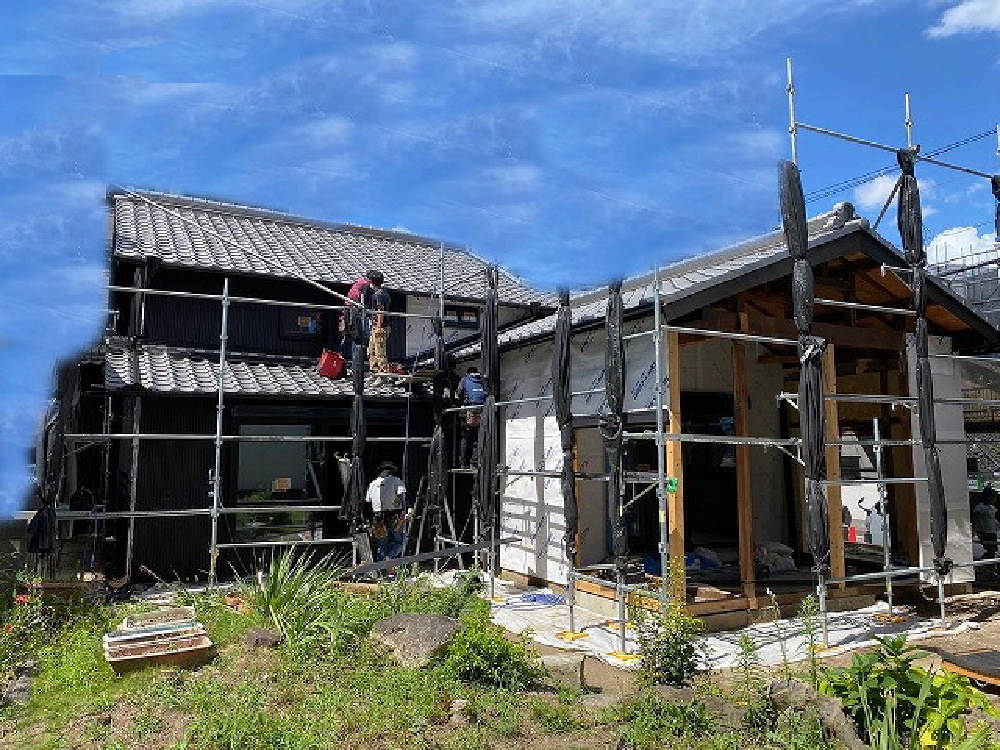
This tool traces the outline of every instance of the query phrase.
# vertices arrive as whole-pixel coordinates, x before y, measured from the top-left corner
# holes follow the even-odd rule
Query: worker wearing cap
[[[398,469],[392,461],[385,461],[379,467],[379,474],[368,486],[365,500],[371,507],[373,516],[372,535],[377,541],[375,561],[400,557],[404,551],[406,536],[406,523],[409,517],[409,513],[406,507],[406,497],[405,484],[396,474]]]

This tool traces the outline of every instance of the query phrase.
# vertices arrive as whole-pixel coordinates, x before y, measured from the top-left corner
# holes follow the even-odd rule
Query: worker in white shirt
[[[403,554],[406,536],[406,524],[409,518],[409,512],[406,506],[406,495],[405,484],[396,474],[398,468],[390,461],[385,461],[379,467],[379,475],[369,484],[366,494],[366,501],[371,507],[373,515],[371,530],[372,535],[377,541],[375,560],[398,558]]]

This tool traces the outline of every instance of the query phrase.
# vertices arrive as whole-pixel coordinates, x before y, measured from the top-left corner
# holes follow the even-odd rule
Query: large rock
[[[277,648],[283,641],[283,637],[280,633],[264,628],[256,628],[248,631],[245,636],[245,642],[247,646],[258,648]]]
[[[583,670],[584,666],[584,655],[580,653],[572,653],[570,654],[550,654],[541,656],[541,663],[546,673],[548,683],[554,687],[563,687],[575,690],[581,690],[585,687]]]
[[[450,643],[460,627],[459,622],[452,618],[438,615],[401,613],[379,621],[371,629],[371,639],[388,647],[394,656],[404,667],[424,667],[444,648]]]
[[[772,683],[769,688],[769,695],[773,704],[778,710],[791,709],[799,711],[815,711],[826,733],[834,738],[849,750],[866,750],[869,746],[860,739],[853,721],[844,713],[842,702],[835,698],[818,693],[810,684],[795,680],[780,680]]]

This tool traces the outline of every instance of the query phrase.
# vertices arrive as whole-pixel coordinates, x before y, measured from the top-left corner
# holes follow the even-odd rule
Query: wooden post
[[[845,577],[845,568],[844,533],[843,529],[841,492],[840,485],[829,484],[825,487],[827,491],[829,524],[831,577]],[[826,460],[827,479],[836,480],[841,479],[840,464],[840,448],[830,443],[840,441],[838,408],[836,401],[826,400],[824,406],[825,418]],[[837,383],[835,345],[828,342],[824,352],[822,362],[824,391],[827,396],[837,394]]]
[[[685,554],[683,457],[682,442],[675,440],[668,440],[665,447],[667,477],[677,479],[676,491],[667,493],[668,539],[671,562],[683,571]],[[679,335],[676,331],[668,331],[665,336],[668,383],[668,419],[667,432],[671,434],[679,434],[683,432],[681,406],[680,350]],[[679,580],[673,582],[671,594],[675,601],[686,602],[686,577],[681,575]],[[663,575],[668,575],[669,571],[663,571]]]
[[[735,448],[735,461],[737,488],[738,537],[740,573],[744,595],[747,599],[749,608],[755,610],[757,606],[755,580],[751,457],[751,446],[738,444]],[[749,436],[747,350],[745,342],[734,339],[732,347],[734,397],[734,433],[739,436]]]

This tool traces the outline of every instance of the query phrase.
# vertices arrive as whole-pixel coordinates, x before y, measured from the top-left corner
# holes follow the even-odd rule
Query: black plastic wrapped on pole
[[[479,461],[476,477],[476,495],[477,509],[480,521],[480,535],[486,535],[495,521],[495,510],[497,490],[496,482],[498,459],[498,449],[495,399],[493,395],[488,395],[484,405],[478,438]]]
[[[499,352],[498,329],[498,268],[492,265],[485,268],[487,287],[484,303],[484,307],[480,330],[482,338],[482,354],[483,374],[486,392],[496,397],[499,393]]]
[[[565,530],[564,541],[567,559],[572,563],[576,555],[576,537],[578,525],[578,510],[575,489],[575,475],[573,465],[574,432],[572,421],[571,373],[570,350],[572,319],[568,291],[560,290],[552,362],[553,392],[562,453],[561,487],[563,498]]]
[[[628,552],[627,538],[620,512],[621,493],[620,474],[623,437],[623,422],[625,379],[625,370],[623,332],[623,307],[621,295],[621,280],[609,284],[605,329],[606,327],[605,377],[606,409],[599,416],[599,428],[603,440],[608,477],[607,488],[607,509],[611,535],[611,551],[615,558],[616,565],[623,566]]]
[[[1000,175],[994,175],[991,179],[992,192],[997,203],[995,214],[995,225],[996,241],[1000,243]]]
[[[822,357],[826,341],[812,335],[814,296],[813,271],[807,259],[808,237],[804,200],[798,168],[793,162],[781,161],[780,166],[780,196],[783,230],[787,246],[794,263],[792,289],[794,318],[798,334],[798,352],[800,365],[799,397],[798,401],[805,481],[807,536],[816,571],[823,574],[830,568],[830,546],[827,500],[823,482],[826,477],[824,446],[825,418],[822,372]]]
[[[485,268],[487,287],[481,324],[483,372],[487,397],[483,409],[477,445],[479,461],[476,478],[475,495],[480,523],[480,535],[486,535],[495,522],[495,510],[497,491],[496,477],[499,458],[496,406],[496,398],[499,388],[498,295],[498,268],[492,265]]]
[[[443,528],[443,516],[448,473],[447,456],[443,424],[444,414],[444,392],[447,384],[446,359],[443,332],[443,320],[439,317],[434,317],[431,322],[435,337],[434,364],[436,372],[433,382],[433,410],[434,428],[429,448],[427,478],[427,509],[434,538],[440,535]]]
[[[953,562],[946,557],[947,537],[947,510],[941,473],[940,459],[936,443],[936,426],[934,408],[933,380],[928,352],[926,253],[923,242],[922,215],[918,183],[914,173],[914,154],[908,151],[899,151],[896,156],[902,172],[898,203],[897,220],[906,260],[910,266],[916,318],[914,337],[918,418],[921,442],[925,460],[930,511],[930,526],[935,568],[943,575],[950,571]]]
[[[365,351],[360,341],[355,341],[352,356],[352,373],[354,393],[350,418],[350,427],[352,438],[352,448],[350,466],[344,493],[340,516],[348,521],[352,533],[359,532],[363,524],[363,502],[366,486],[363,457],[367,435],[364,405],[364,361]]]

